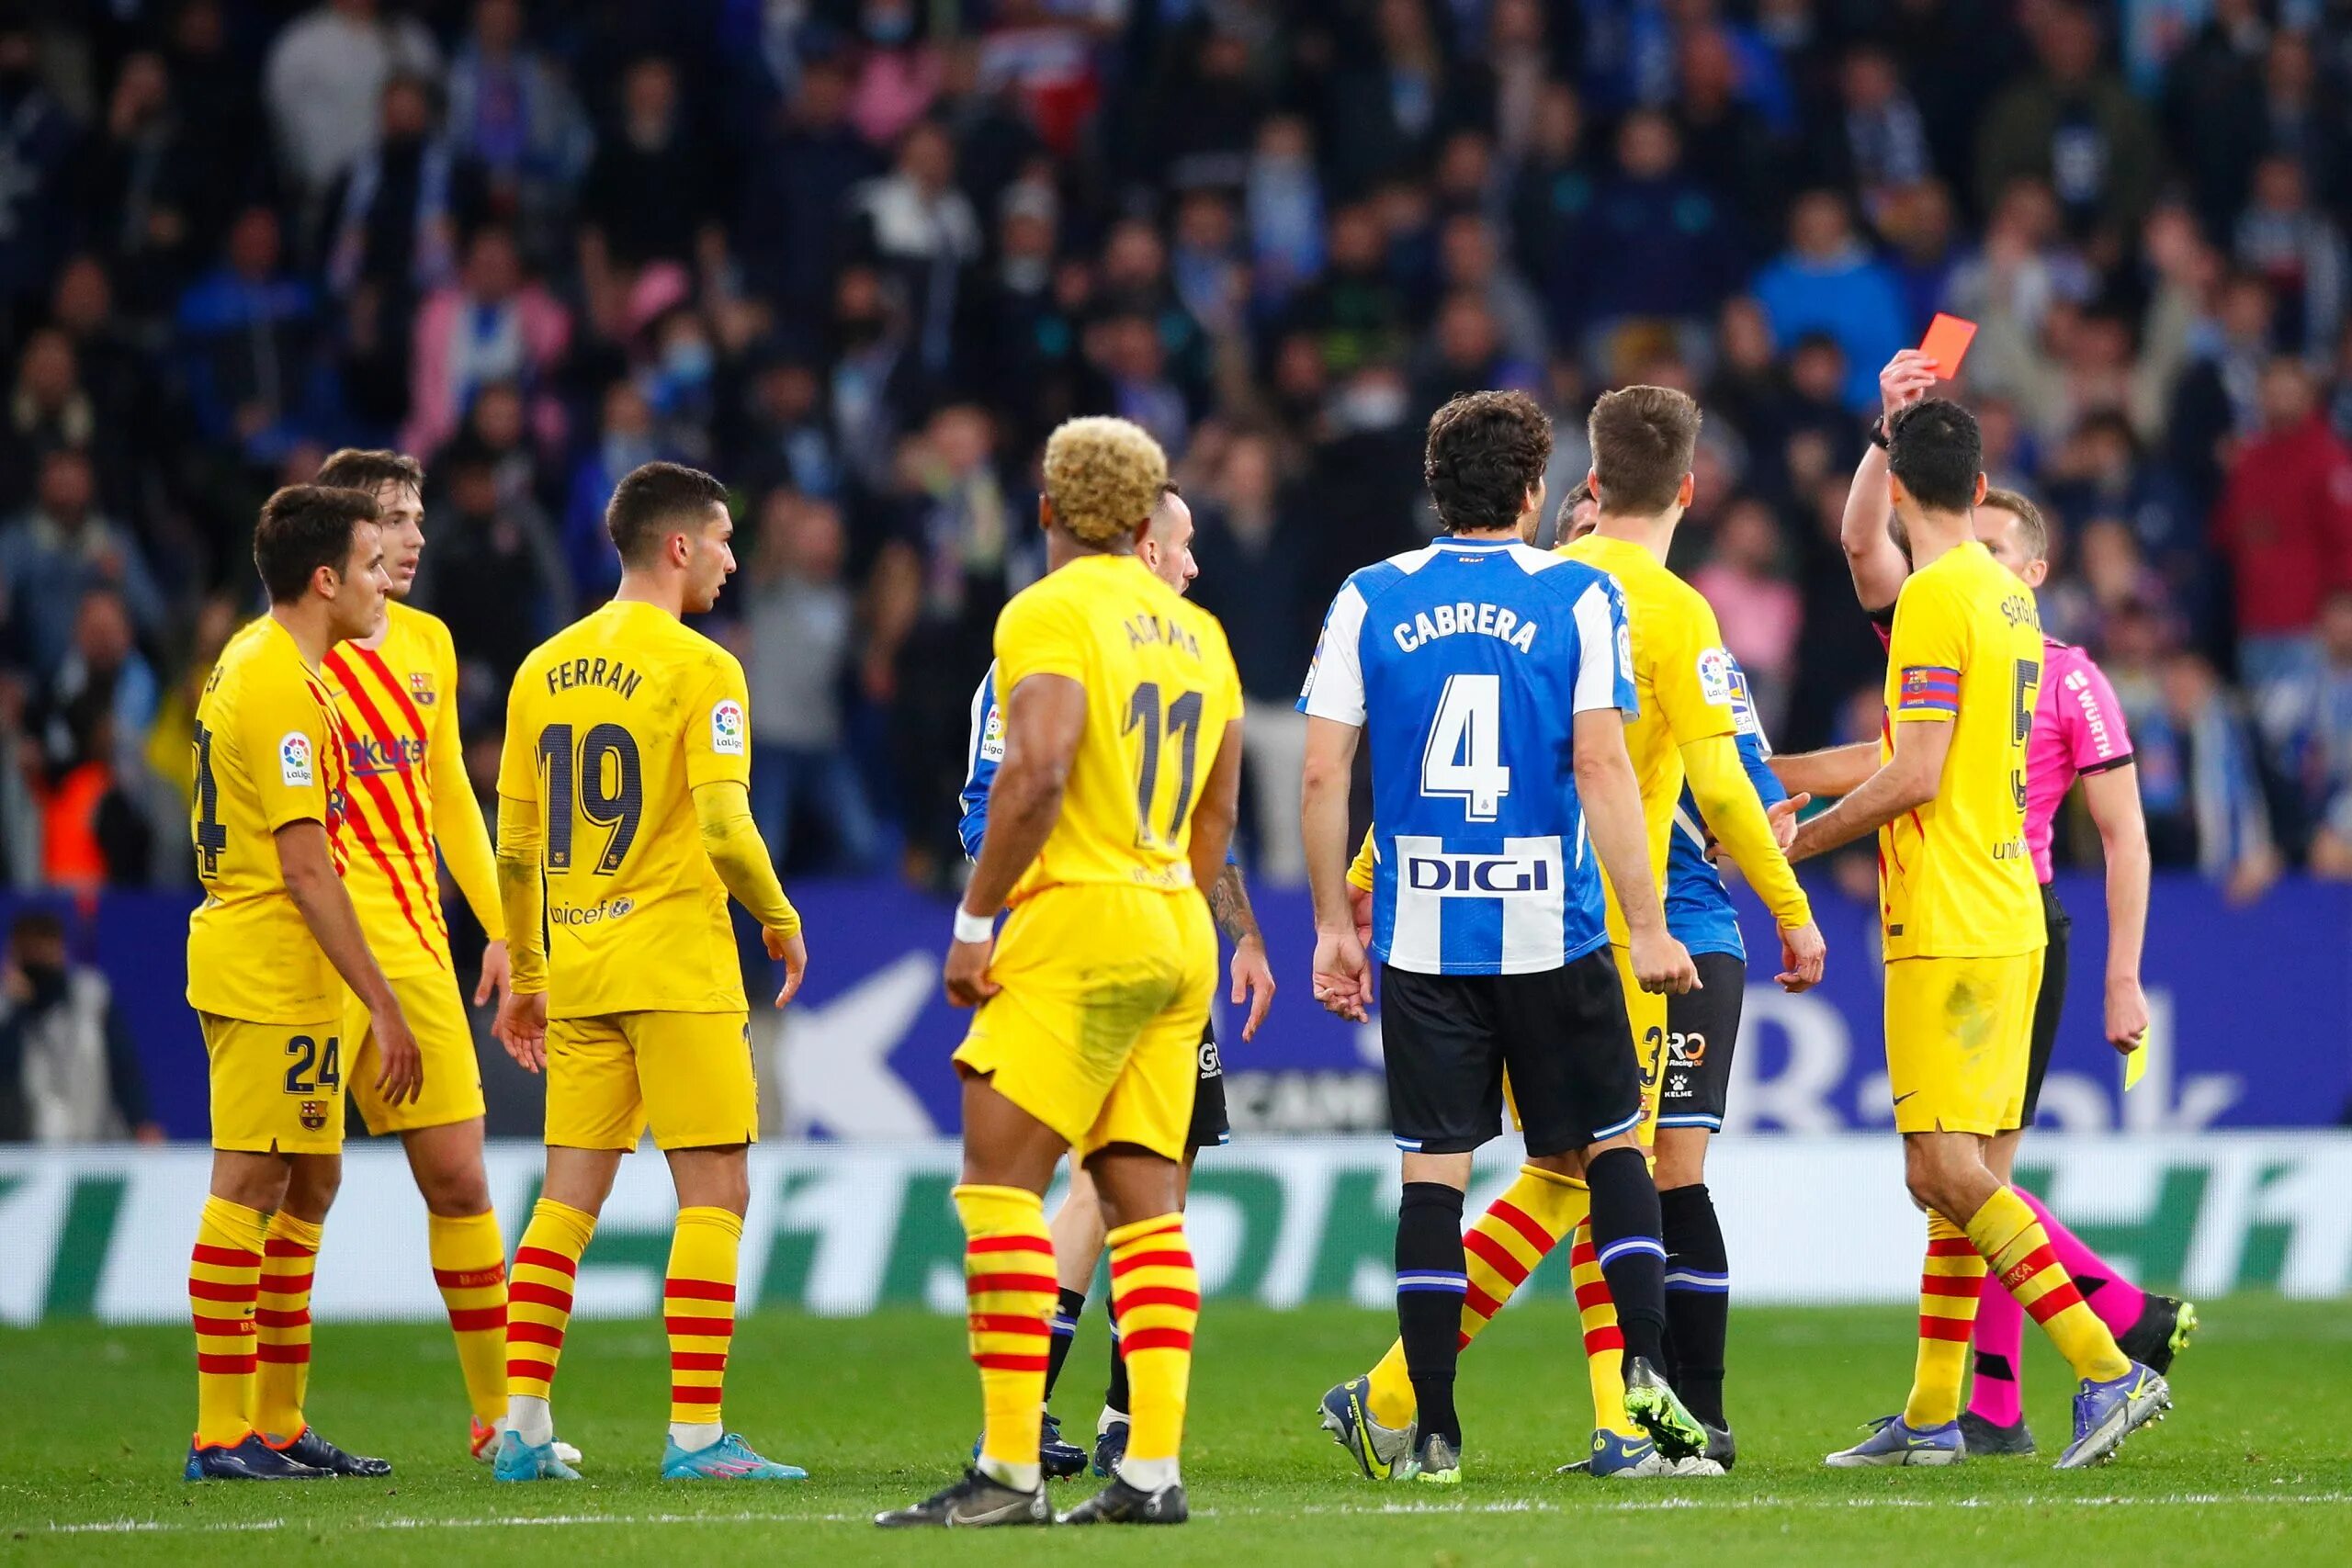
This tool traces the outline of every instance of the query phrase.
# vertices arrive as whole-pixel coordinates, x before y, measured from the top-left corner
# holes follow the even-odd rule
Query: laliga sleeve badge
[[[746,754],[746,725],[742,705],[729,697],[715,705],[710,714],[711,750],[714,754],[739,757]]]
[[[1696,660],[1696,674],[1702,700],[1712,705],[1731,705],[1735,695],[1735,665],[1727,650],[1720,647],[1711,647],[1701,650]]]
[[[301,731],[290,731],[280,739],[279,753],[282,783],[288,787],[311,787],[316,782],[311,739]]]

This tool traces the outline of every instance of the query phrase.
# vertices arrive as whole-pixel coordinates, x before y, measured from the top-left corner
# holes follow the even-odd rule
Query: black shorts
[[[1694,955],[1702,987],[1687,994],[1668,997],[1665,1068],[1657,1125],[1662,1129],[1696,1127],[1720,1133],[1725,1109],[1731,1064],[1742,1011],[1746,974],[1745,960],[1730,953],[1704,953]]]
[[[1642,1112],[1640,1072],[1615,964],[1606,947],[1555,970],[1508,976],[1430,976],[1382,965],[1381,1021],[1392,1132],[1400,1149],[1430,1154],[1467,1153],[1497,1135],[1502,1122],[1504,1072],[1530,1156],[1540,1157],[1576,1150],[1637,1126]]]
[[[2032,1019],[2028,1073],[2019,1126],[2034,1126],[2039,1099],[2051,1061],[2067,988],[2071,920],[2050,885],[2043,885],[2041,894],[2048,939],[2039,992]]]
[[[1224,1087],[1221,1060],[1212,1023],[1204,1028],[1199,1049],[1199,1077],[1193,1114],[1186,1139],[1187,1151],[1230,1143],[1231,1132]]]

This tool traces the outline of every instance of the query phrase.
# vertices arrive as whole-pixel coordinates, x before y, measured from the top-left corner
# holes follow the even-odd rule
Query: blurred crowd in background
[[[1071,413],[1118,412],[1162,440],[1199,524],[1197,599],[1226,619],[1250,700],[1245,854],[1261,878],[1297,878],[1298,688],[1321,613],[1345,572],[1431,533],[1419,468],[1426,416],[1458,390],[1521,386],[1555,414],[1555,497],[1584,473],[1583,416],[1600,389],[1637,379],[1688,389],[1706,408],[1696,502],[1674,562],[1710,596],[1784,750],[1876,734],[1881,650],[1854,603],[1836,531],[1884,361],[1942,308],[1983,324],[1958,390],[1982,419],[1992,480],[2039,499],[2054,525],[2044,624],[2102,658],[2128,707],[2158,863],[2199,868],[2250,898],[2289,865],[2352,876],[2352,6],[2312,0],[882,0],[0,1],[0,871],[17,887],[185,882],[189,713],[212,656],[255,600],[248,538],[259,500],[341,445],[400,446],[429,465],[428,546],[416,601],[452,624],[477,785],[490,784],[507,677],[534,642],[610,592],[618,571],[600,515],[616,476],[653,457],[708,466],[740,495],[739,575],[709,628],[740,651],[751,678],[756,811],[786,867],[952,880],[968,710],[1000,605],[1041,570],[1035,462],[1045,433]]]

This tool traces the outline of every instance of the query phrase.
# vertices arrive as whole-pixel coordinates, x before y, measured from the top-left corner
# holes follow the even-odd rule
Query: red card
[[[1974,322],[1939,311],[1933,319],[1919,350],[1935,362],[1939,377],[1948,380],[1955,378],[1978,329]]]

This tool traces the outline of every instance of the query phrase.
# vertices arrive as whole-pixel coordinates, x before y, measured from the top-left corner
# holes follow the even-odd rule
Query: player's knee
[[[339,1190],[342,1172],[340,1159],[305,1158],[295,1160],[288,1173],[280,1206],[300,1218],[322,1221]]]
[[[1656,1143],[1655,1179],[1660,1190],[1699,1184],[1704,1180],[1704,1161],[1709,1134],[1704,1129],[1681,1129],[1661,1130]]]
[[[485,1213],[491,1209],[491,1196],[484,1169],[478,1161],[469,1166],[419,1169],[416,1173],[419,1189],[430,1214],[445,1218],[463,1218]]]

